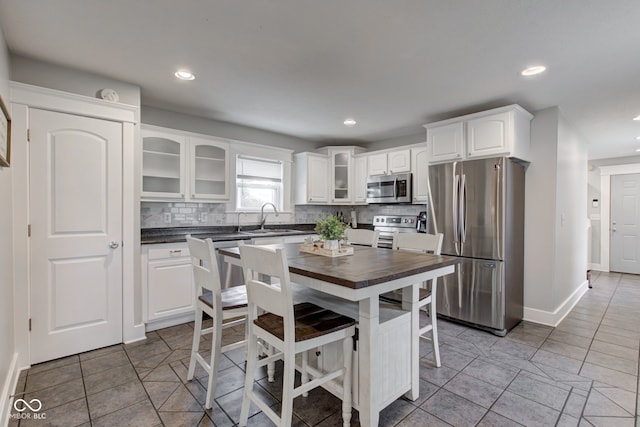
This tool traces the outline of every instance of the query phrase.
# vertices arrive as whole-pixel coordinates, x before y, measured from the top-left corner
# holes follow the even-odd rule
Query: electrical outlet
[[[205,212],[201,212],[200,215],[200,221],[203,222],[207,222],[208,218],[208,214]]]
[[[163,222],[168,224],[172,222],[172,216],[170,212],[167,212],[163,214]]]

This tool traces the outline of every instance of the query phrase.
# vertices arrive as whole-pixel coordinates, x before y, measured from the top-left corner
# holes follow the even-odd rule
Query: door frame
[[[115,121],[123,124],[122,204],[123,268],[122,282],[123,328],[122,334],[124,343],[145,339],[145,328],[142,319],[142,298],[140,272],[140,214],[139,201],[140,187],[139,124],[140,110],[138,106],[115,103],[94,98],[16,82],[9,82],[12,122],[12,159],[13,199],[14,295],[14,337],[18,368],[30,367],[30,338],[29,329],[30,307],[30,243],[27,232],[29,223],[29,150],[28,146],[29,108],[36,108],[75,115]]]
[[[601,178],[600,183],[601,211],[600,209],[601,233],[601,241],[600,264],[591,264],[591,268],[596,270],[610,272],[610,216],[611,194],[611,175],[633,174],[640,173],[640,163],[633,164],[627,164],[608,166],[600,166],[600,172]]]

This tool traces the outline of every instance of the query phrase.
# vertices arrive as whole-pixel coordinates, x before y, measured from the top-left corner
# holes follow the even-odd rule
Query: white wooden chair
[[[202,240],[187,236],[187,241],[192,263],[193,272],[196,289],[196,314],[191,355],[188,372],[188,380],[193,380],[197,361],[208,374],[206,401],[205,405],[207,409],[211,408],[215,393],[217,374],[221,353],[246,345],[246,330],[244,340],[221,346],[222,329],[246,323],[247,307],[246,286],[238,286],[221,290],[220,277],[214,249],[211,239]],[[200,352],[200,337],[208,333],[212,334],[211,356],[209,360],[205,359]],[[202,329],[202,318],[203,312],[208,314],[213,320],[212,328]],[[242,318],[229,322],[223,322],[226,320],[240,317]]]
[[[248,326],[248,350],[245,385],[239,425],[246,426],[251,402],[255,403],[274,423],[280,426],[290,426],[292,421],[293,405],[294,398],[300,395],[306,396],[310,390],[328,381],[338,378],[342,379],[342,402],[343,422],[345,427],[350,425],[352,407],[351,392],[353,345],[352,339],[355,333],[355,320],[307,302],[294,305],[286,255],[282,248],[275,249],[239,244],[240,252],[247,288],[249,305]],[[283,394],[280,416],[253,391],[256,368],[280,359],[284,359],[283,384]],[[308,364],[308,351],[335,341],[342,341],[344,366],[332,372],[326,373],[311,368]],[[277,353],[258,360],[258,338],[276,349]],[[295,366],[295,357],[300,352],[302,357],[301,374],[301,385],[294,388]],[[263,282],[264,277],[278,278],[278,286]],[[258,309],[264,310],[264,314],[257,315]],[[309,374],[313,379],[309,381]]]
[[[431,284],[430,289],[419,288],[419,301],[412,311],[412,316],[418,319],[417,330],[418,337],[432,342],[433,351],[436,367],[441,367],[438,341],[436,304],[437,284],[437,280],[430,280]],[[392,250],[403,250],[416,252],[431,253],[436,255],[440,255],[443,241],[443,234],[405,233],[394,232]],[[429,322],[423,326],[419,325],[420,308],[428,306]],[[423,336],[430,331],[430,337]],[[402,295],[400,294],[400,300],[402,300]]]
[[[345,233],[346,240],[345,238],[346,243],[351,244],[367,246],[378,248],[379,233],[381,232],[365,229],[347,229]]]

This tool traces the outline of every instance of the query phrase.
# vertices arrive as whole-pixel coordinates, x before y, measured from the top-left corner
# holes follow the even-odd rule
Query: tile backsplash
[[[237,225],[239,219],[243,226],[256,225],[259,221],[259,213],[251,213],[240,215],[234,212],[226,212],[227,205],[223,204],[207,203],[163,202],[141,202],[141,228],[177,227],[182,226],[210,226]],[[358,223],[365,224],[372,224],[373,215],[416,215],[421,211],[425,210],[426,205],[398,205],[328,206],[310,205],[299,205],[294,207],[294,213],[282,213],[277,217],[270,211],[268,217],[268,223],[301,224],[310,224],[315,222],[319,215],[340,212],[349,220],[351,211],[355,211]]]

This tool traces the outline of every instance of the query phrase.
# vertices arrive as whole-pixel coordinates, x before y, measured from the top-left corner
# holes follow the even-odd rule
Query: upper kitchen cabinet
[[[461,120],[453,123],[428,125],[427,132],[427,144],[430,163],[445,162],[458,160],[463,158],[464,154],[464,124]]]
[[[366,204],[368,168],[368,156],[364,154],[355,155],[353,159],[354,164],[353,168],[354,172],[353,179],[353,202],[356,204]]]
[[[358,161],[357,175],[354,170],[356,164],[355,155],[365,152],[363,148],[357,147],[332,146],[319,149],[315,152],[298,153],[294,155],[296,175],[295,186],[295,195],[294,199],[296,204],[321,204],[346,205],[356,203],[355,194],[366,190],[366,168],[362,168],[362,160]],[[356,185],[362,185],[363,189],[358,191]],[[363,203],[364,199],[357,202]]]
[[[306,152],[294,154],[294,165],[295,171],[294,200],[295,204],[327,204],[329,201],[329,158],[325,155],[315,153]]]
[[[411,163],[412,167],[411,169],[413,182],[412,183],[413,192],[412,199],[412,203],[417,204],[422,204],[427,202],[428,194],[428,155],[426,143],[424,143],[419,147],[411,148]]]
[[[187,144],[185,136],[167,132],[161,132],[144,128],[142,128],[142,198],[181,199],[185,197],[185,156]]]
[[[459,160],[500,156],[514,157],[525,161],[529,161],[530,122],[533,116],[521,107],[516,104],[426,125],[429,163],[433,164]]]
[[[229,176],[228,171],[229,159],[229,148],[228,143],[192,137],[190,139],[190,198],[200,200],[225,200],[229,198]]]
[[[410,172],[411,170],[411,154],[409,149],[402,149],[382,152],[368,155],[368,175],[384,175],[388,174]]]
[[[215,138],[150,126],[142,126],[142,188],[141,199],[146,200],[172,200],[223,201],[229,199],[229,144]]]

